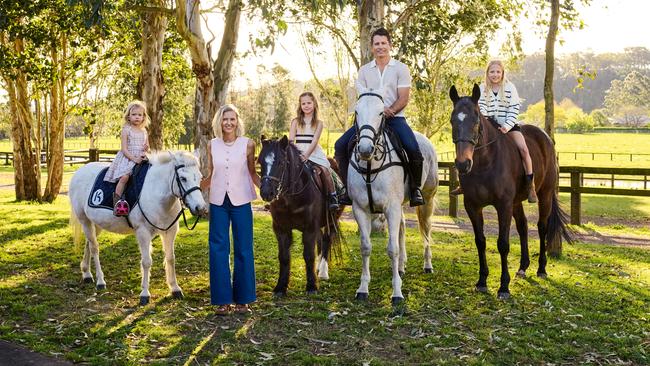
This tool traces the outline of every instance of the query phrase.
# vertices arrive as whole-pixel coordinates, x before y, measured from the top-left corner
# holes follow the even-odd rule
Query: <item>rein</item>
[[[191,231],[195,228],[201,216],[197,216],[191,228],[188,225],[185,213],[185,208],[187,205],[186,201],[186,197],[191,193],[197,190],[201,191],[200,187],[196,186],[190,188],[186,190],[182,183],[178,174],[178,170],[186,166],[182,164],[180,165],[174,165],[174,179],[170,184],[170,188],[172,193],[176,198],[181,200],[181,209],[169,226],[163,229],[152,223],[150,219],[146,215],[142,207],[141,203],[138,204],[140,211],[147,222],[150,225],[156,229],[162,231],[166,231],[170,229],[179,219],[182,214],[183,220],[186,228]],[[179,193],[177,196],[174,192],[174,188],[173,186],[175,180],[179,188]]]

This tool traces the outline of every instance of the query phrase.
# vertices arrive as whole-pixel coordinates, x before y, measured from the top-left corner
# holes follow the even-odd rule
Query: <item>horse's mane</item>
[[[152,165],[160,165],[170,163],[174,157],[176,161],[188,167],[193,166],[198,166],[199,162],[197,158],[191,153],[186,151],[162,151],[160,152],[156,152],[148,155],[149,160]]]

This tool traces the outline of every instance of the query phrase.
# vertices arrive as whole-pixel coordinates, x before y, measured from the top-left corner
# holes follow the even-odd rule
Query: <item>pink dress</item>
[[[134,156],[144,156],[146,152],[145,148],[145,144],[147,141],[147,133],[145,129],[135,128],[129,124],[126,124],[123,128],[127,133],[127,149],[130,154]],[[104,181],[115,183],[123,176],[132,172],[135,162],[126,157],[120,149],[105,175]]]

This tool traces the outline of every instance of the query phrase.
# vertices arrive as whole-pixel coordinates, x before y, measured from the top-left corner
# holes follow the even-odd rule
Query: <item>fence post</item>
[[[582,176],[581,172],[575,171],[571,171],[570,175],[571,185],[571,224],[576,225],[581,225],[580,221],[581,201],[580,191]]]
[[[99,150],[96,148],[93,148],[89,149],[89,161],[94,162],[100,161],[99,160]]]
[[[453,167],[449,167],[449,193],[454,189],[459,186],[458,171]],[[454,218],[458,217],[458,196],[456,196],[449,194],[449,216]]]

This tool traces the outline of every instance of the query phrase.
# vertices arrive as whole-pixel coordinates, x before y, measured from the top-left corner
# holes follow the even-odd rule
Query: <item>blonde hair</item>
[[[213,131],[215,136],[223,140],[223,133],[221,124],[223,117],[224,113],[231,111],[235,113],[237,124],[235,131],[236,138],[244,134],[244,124],[241,118],[238,109],[234,105],[230,104],[226,104],[221,106],[219,110],[215,116],[212,122]]]
[[[505,68],[503,62],[500,60],[493,60],[488,63],[485,73],[485,86],[484,90],[486,97],[486,101],[491,101],[494,96],[492,92],[492,84],[489,78],[489,71],[491,67],[496,65],[500,67],[502,72],[502,76],[501,81],[499,87],[498,95],[501,101],[504,97],[504,91],[505,85],[508,81],[505,76]]]
[[[318,114],[319,108],[317,100],[313,93],[309,91],[301,93],[298,99],[297,117],[298,123],[303,128],[305,125],[304,119],[305,115],[301,107],[301,100],[304,96],[311,98],[314,105],[313,115],[310,123],[310,127],[314,127],[315,123],[317,123],[318,119]]]
[[[129,103],[125,110],[123,118],[124,118],[125,124],[131,124],[130,119],[129,121],[129,116],[132,110],[137,107],[143,109],[143,127],[145,128],[149,126],[151,122],[148,114],[146,104],[142,101],[136,100]]]

